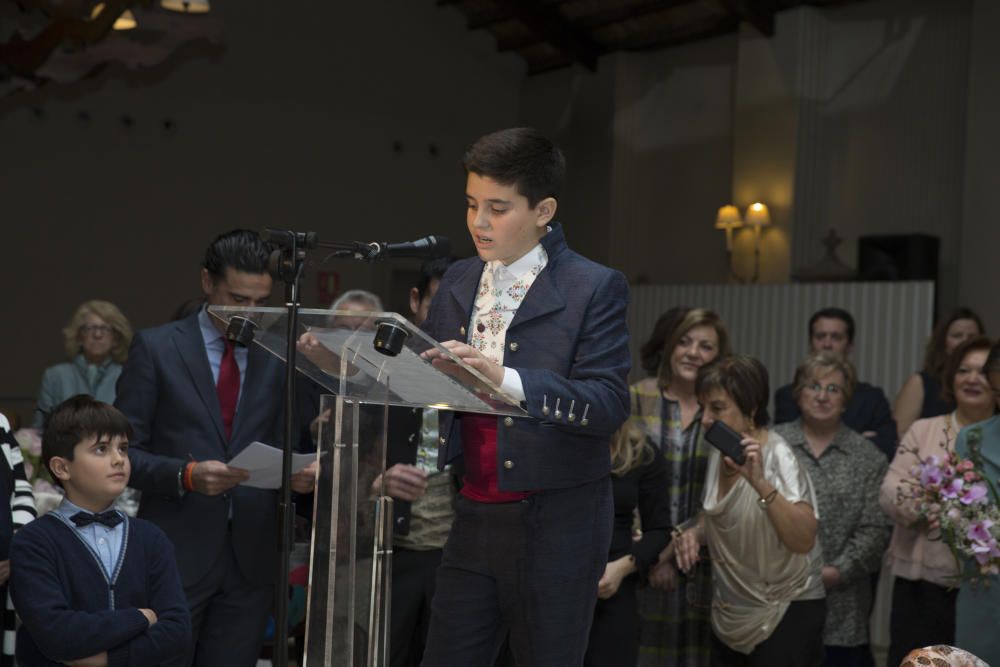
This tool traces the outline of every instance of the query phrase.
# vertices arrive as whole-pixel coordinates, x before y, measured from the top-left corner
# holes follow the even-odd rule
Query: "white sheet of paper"
[[[279,449],[256,440],[248,446],[227,463],[230,467],[246,469],[250,474],[250,478],[241,485],[257,488],[268,489],[279,489],[281,484],[283,452]],[[291,469],[293,474],[300,471],[316,459],[316,453],[293,453]]]

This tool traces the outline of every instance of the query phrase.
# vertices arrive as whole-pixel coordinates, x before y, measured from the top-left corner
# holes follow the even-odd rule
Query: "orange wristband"
[[[193,471],[196,464],[193,462],[189,462],[185,467],[183,475],[182,482],[185,491],[193,491]]]

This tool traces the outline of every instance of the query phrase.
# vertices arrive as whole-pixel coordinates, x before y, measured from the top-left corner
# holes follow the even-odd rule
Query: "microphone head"
[[[427,237],[430,247],[430,257],[433,258],[450,257],[450,241],[447,236],[434,235]]]

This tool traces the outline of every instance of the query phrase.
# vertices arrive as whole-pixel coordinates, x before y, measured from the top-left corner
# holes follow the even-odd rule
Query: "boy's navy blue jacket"
[[[628,284],[623,274],[584,258],[567,247],[561,224],[555,223],[540,241],[548,256],[547,264],[535,279],[507,329],[503,365],[519,372],[525,396],[523,406],[531,418],[499,418],[497,437],[499,488],[505,491],[532,491],[573,487],[610,475],[610,437],[629,417],[630,405],[627,377],[631,364],[627,325]],[[484,264],[479,257],[454,262],[442,279],[423,329],[438,341],[465,340]],[[461,429],[454,412],[440,412],[441,443],[438,464],[442,467],[462,454]]]
[[[173,555],[173,547],[163,532],[153,524],[139,519],[128,519],[120,555],[111,584],[96,556],[71,528],[54,516],[46,515],[23,527],[12,540],[10,586],[15,607],[23,622],[17,634],[16,661],[23,667],[56,665],[69,660],[85,658],[107,651],[109,666],[149,667],[183,655],[191,643],[190,616]],[[150,627],[140,608],[153,609],[158,621]]]

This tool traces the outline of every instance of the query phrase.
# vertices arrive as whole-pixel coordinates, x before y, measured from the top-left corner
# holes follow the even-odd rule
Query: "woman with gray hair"
[[[57,405],[76,394],[87,394],[106,403],[113,403],[115,398],[115,386],[126,358],[133,332],[128,320],[114,304],[100,300],[90,300],[80,305],[63,331],[65,350],[70,361],[51,366],[44,372],[36,405],[36,411],[33,426],[40,429],[50,411]]]
[[[890,535],[891,523],[879,506],[879,490],[888,466],[886,459],[868,440],[845,425],[842,416],[856,386],[856,374],[850,362],[838,355],[819,353],[807,359],[796,371],[793,394],[802,416],[796,420],[774,428],[790,445],[801,466],[810,476],[816,492],[820,520],[818,536],[824,559],[821,574],[827,594],[827,613],[823,634],[825,666],[862,667],[868,642],[868,618],[872,600],[870,575],[878,571]]]

